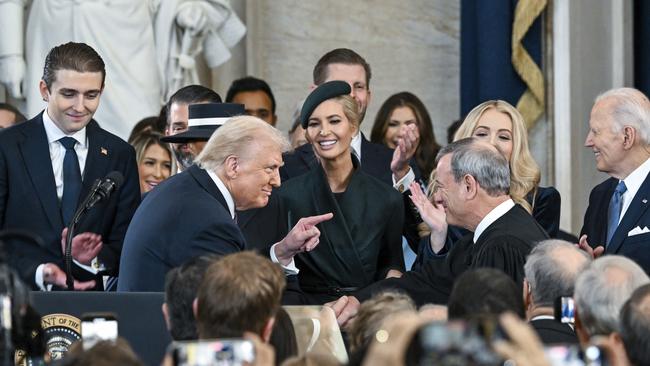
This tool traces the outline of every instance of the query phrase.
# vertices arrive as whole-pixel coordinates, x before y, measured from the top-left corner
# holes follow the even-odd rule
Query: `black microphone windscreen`
[[[122,174],[118,171],[113,171],[108,173],[105,179],[113,181],[115,186],[114,189],[116,190],[120,188],[124,180],[124,178]]]

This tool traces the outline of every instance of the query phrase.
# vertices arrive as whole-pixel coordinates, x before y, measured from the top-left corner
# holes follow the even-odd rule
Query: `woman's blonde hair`
[[[343,112],[350,124],[354,129],[358,131],[360,123],[360,114],[358,105],[353,97],[349,95],[340,95],[327,100],[331,100],[342,106]],[[310,139],[306,128],[305,131],[305,137],[308,142],[313,143]]]
[[[510,161],[510,195],[514,201],[524,207],[527,211],[532,213],[534,205],[534,199],[540,179],[540,170],[538,165],[532,156],[528,146],[528,140],[527,129],[523,118],[517,109],[508,103],[502,100],[490,100],[480,104],[470,111],[459,128],[454,136],[454,141],[464,138],[472,136],[480,118],[486,111],[492,108],[499,112],[504,113],[509,116],[512,123],[512,142],[513,146]],[[529,193],[533,193],[533,201],[532,205],[525,199]]]

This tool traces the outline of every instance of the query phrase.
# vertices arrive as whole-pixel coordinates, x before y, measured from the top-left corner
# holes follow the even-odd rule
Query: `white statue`
[[[26,115],[31,118],[45,108],[38,89],[46,55],[52,47],[71,41],[88,43],[104,58],[107,70],[106,84],[101,103],[95,117],[102,127],[124,138],[128,136],[133,125],[142,118],[157,115],[167,98],[180,87],[199,82],[195,66],[195,58],[202,54],[210,68],[218,66],[232,57],[229,51],[244,35],[246,28],[231,8],[229,0],[0,0],[0,80],[13,98],[26,98]],[[23,22],[24,14],[28,14],[26,32]]]

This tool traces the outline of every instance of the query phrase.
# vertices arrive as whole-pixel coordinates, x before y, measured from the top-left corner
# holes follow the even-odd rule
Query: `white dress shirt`
[[[78,158],[81,176],[83,177],[85,165],[88,153],[88,143],[86,129],[85,127],[71,135],[67,134],[60,129],[51,118],[46,108],[42,115],[43,123],[48,143],[54,177],[55,181],[57,196],[60,202],[63,195],[63,161],[65,156],[66,150],[59,140],[64,137],[73,137],[77,142],[74,148]],[[46,286],[43,282],[43,274],[44,264],[40,264],[36,269],[35,278],[35,282],[40,289],[44,291],[52,289],[50,284]],[[99,271],[93,266],[84,265],[74,260],[73,260],[75,264],[88,271],[95,274]],[[96,257],[93,261],[95,263]]]
[[[234,221],[235,217],[235,205],[234,200],[232,196],[225,185],[217,175],[213,171],[207,170],[206,171],[210,177],[214,182],[222,195],[226,201],[231,217]],[[286,266],[281,264],[277,258],[274,251],[275,247],[279,243],[276,243],[271,247],[270,252],[270,257],[273,262],[281,265],[286,275],[294,275],[299,273],[298,269],[295,265],[294,259],[292,258],[290,263]]]
[[[640,188],[643,183],[650,172],[650,158],[642,164],[638,167],[623,180],[627,189],[625,193],[622,196],[622,206],[621,213],[619,216],[619,224],[630,205],[631,202]]]
[[[474,233],[473,239],[473,243],[476,243],[479,238],[484,231],[493,223],[512,209],[516,205],[512,199],[508,199],[497,206],[486,215],[478,224]]]

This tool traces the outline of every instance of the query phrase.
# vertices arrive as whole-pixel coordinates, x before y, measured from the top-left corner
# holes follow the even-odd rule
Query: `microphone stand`
[[[84,200],[81,205],[79,205],[68,227],[68,230],[66,238],[65,252],[64,256],[65,264],[66,279],[67,291],[74,291],[74,279],[72,275],[72,242],[75,232],[76,226],[81,219],[89,209],[88,204],[90,201],[97,193],[101,184],[101,179],[96,179],[89,193]]]

